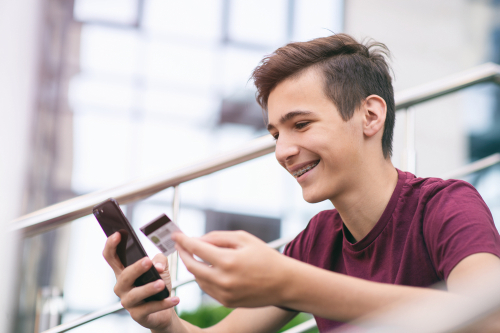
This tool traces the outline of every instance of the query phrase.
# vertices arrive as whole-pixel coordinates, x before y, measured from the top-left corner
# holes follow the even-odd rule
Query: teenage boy
[[[253,75],[257,90],[257,100],[268,115],[268,129],[276,140],[276,159],[302,186],[304,200],[312,203],[329,199],[336,209],[321,212],[313,217],[306,229],[285,248],[285,256],[271,249],[258,239],[244,232],[212,232],[196,240],[176,233],[177,249],[188,270],[192,272],[201,288],[223,304],[237,309],[214,327],[202,330],[178,318],[173,308],[179,301],[178,297],[171,297],[162,301],[143,303],[143,299],[170,285],[166,258],[159,254],[152,261],[147,258],[124,269],[115,254],[120,235],[116,234],[108,239],[103,254],[117,276],[115,291],[134,320],[156,332],[275,332],[300,311],[314,314],[320,331],[324,332],[345,322],[407,300],[429,295],[460,293],[460,281],[487,268],[500,267],[500,238],[489,210],[475,189],[466,182],[433,178],[423,179],[394,168],[390,160],[395,113],[393,90],[385,55],[388,51],[382,43],[363,45],[344,33],[307,42],[288,44],[264,59]],[[163,279],[141,287],[133,287],[133,281],[154,264]],[[424,287],[444,280],[449,293]],[[212,264],[195,261],[193,254]]]

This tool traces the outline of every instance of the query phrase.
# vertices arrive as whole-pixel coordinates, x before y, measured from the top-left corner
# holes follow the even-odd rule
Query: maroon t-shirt
[[[491,253],[500,257],[500,236],[494,224],[491,213],[479,194],[469,183],[458,180],[444,180],[436,178],[417,178],[412,174],[398,170],[399,176],[396,187],[387,206],[380,219],[369,233],[362,239],[355,243],[350,243],[346,237],[352,239],[336,209],[321,212],[312,218],[307,227],[285,248],[284,253],[288,256],[324,269],[372,281],[403,285],[425,287],[447,279],[452,269],[463,259],[472,254],[482,252]],[[315,316],[320,332],[325,332],[342,324]]]

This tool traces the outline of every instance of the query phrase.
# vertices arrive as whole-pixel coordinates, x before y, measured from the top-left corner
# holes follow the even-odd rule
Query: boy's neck
[[[348,191],[337,198],[331,200],[333,204],[339,213],[346,227],[347,227],[355,241],[359,241],[368,234],[379,220],[388,204],[397,184],[398,178],[398,174],[391,161],[387,159],[375,166],[372,165],[364,170],[359,170],[352,185]]]

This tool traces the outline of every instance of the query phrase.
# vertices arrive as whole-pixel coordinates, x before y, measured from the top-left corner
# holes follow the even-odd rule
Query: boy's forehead
[[[324,88],[324,81],[321,72],[314,68],[310,68],[303,71],[298,74],[288,78],[278,84],[271,92],[268,99],[268,122],[277,122],[283,113],[294,111],[303,111],[310,110],[315,105],[321,104],[326,102],[331,103],[330,99],[325,95]]]
[[[326,97],[324,94],[324,81],[322,73],[318,70],[314,68],[309,68],[287,78],[276,85],[276,86],[270,93],[268,99],[268,104],[269,108],[272,108],[276,102],[283,103],[283,98],[289,101],[294,101],[299,98],[303,98],[308,96],[315,97],[321,96],[322,97]]]

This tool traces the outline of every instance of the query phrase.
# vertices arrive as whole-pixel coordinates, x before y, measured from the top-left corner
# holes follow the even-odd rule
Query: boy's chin
[[[310,193],[310,191],[304,191],[303,189],[303,197],[306,202],[311,203],[318,203],[328,199],[329,198],[324,195],[319,194],[321,193]]]

